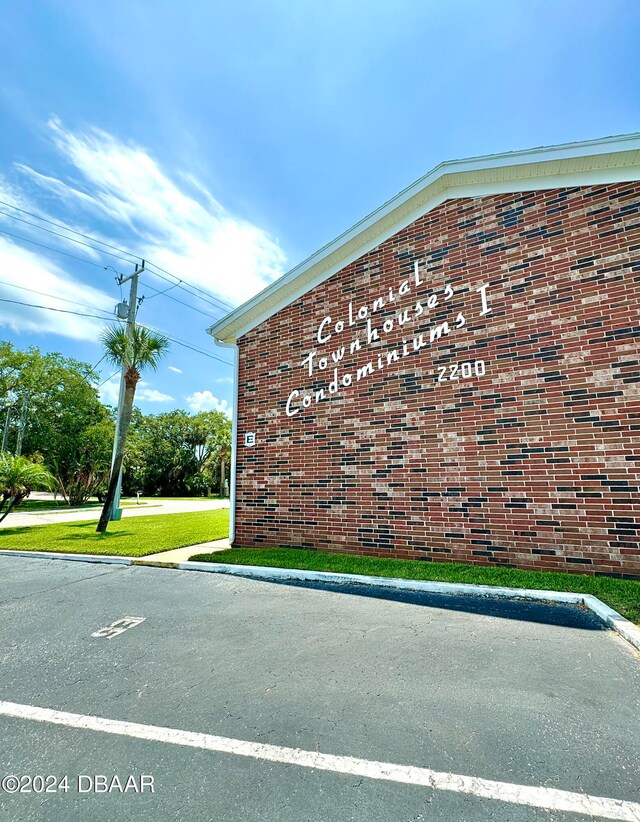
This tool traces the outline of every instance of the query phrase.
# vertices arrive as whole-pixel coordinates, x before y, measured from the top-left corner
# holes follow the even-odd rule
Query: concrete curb
[[[69,560],[95,563],[131,565],[134,559],[127,557],[119,557],[103,555],[97,555],[77,554],[46,552],[32,551],[9,550],[0,550],[0,556],[17,556],[30,558],[34,558],[65,560]]]
[[[467,584],[424,581],[335,573],[217,563],[186,562],[177,564],[178,569],[224,574],[271,581],[304,581],[371,586],[422,592],[495,598],[505,598],[582,605],[592,611],[607,625],[640,651],[640,629],[596,597],[588,594]]]
[[[604,623],[640,651],[640,628],[593,595],[577,593],[468,584],[425,581],[291,569],[202,562],[185,562],[177,563],[126,557],[11,550],[0,550],[0,556],[13,556],[135,566],[140,566],[223,574],[268,581],[302,581],[325,583],[359,585],[431,593],[496,598],[503,598],[582,605],[598,616]]]
[[[608,606],[596,597],[592,595],[583,595],[584,604],[598,616],[609,627],[615,631],[638,650],[640,650],[640,629],[636,625]]]

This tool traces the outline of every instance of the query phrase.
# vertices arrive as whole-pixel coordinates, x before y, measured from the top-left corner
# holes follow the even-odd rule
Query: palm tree
[[[115,450],[115,457],[112,468],[108,490],[97,528],[98,533],[106,530],[114,500],[125,451],[125,446],[132,415],[135,390],[141,376],[140,372],[146,368],[157,370],[159,359],[168,352],[169,342],[164,335],[152,332],[134,324],[130,336],[126,330],[119,326],[113,326],[106,329],[101,336],[101,341],[105,351],[107,361],[123,369],[125,385],[124,399]]]
[[[33,490],[52,490],[56,484],[55,478],[43,465],[32,462],[23,456],[16,456],[4,451],[0,456],[0,523],[4,520],[16,505],[20,504]]]

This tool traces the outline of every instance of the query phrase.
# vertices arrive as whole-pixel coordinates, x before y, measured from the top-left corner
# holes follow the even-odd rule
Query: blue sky
[[[77,0],[0,0],[0,200],[24,212],[0,204],[0,230],[24,237],[20,240],[0,232],[0,297],[90,313],[87,304],[106,317],[120,297],[113,269],[128,275],[130,264],[17,221],[15,217],[58,230],[23,213],[31,212],[148,259],[212,296],[205,302],[179,288],[158,296],[170,284],[148,272],[143,278],[140,320],[229,362],[230,352],[216,348],[204,329],[225,312],[218,300],[237,306],[443,160],[640,131],[640,5],[635,0],[493,1],[395,0],[394,4],[360,0],[197,2],[193,0],[111,0],[102,4]],[[139,404],[145,412],[231,407],[231,366],[175,344],[165,363],[139,388]],[[100,320],[0,302],[0,337],[23,347],[33,344],[96,364],[100,358]],[[116,379],[101,387],[105,401],[115,401]],[[37,242],[86,259],[82,261],[40,247]],[[101,364],[102,380],[111,375]]]

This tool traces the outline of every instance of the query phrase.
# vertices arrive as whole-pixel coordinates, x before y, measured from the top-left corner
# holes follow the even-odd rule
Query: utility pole
[[[122,285],[130,281],[130,290],[126,332],[128,339],[132,339],[136,316],[137,302],[138,276],[145,270],[145,261],[142,259],[142,266],[136,264],[134,273],[126,278],[120,277],[117,284]],[[112,472],[115,459],[124,403],[126,366],[123,364],[121,375],[119,397],[112,460]],[[121,470],[113,503],[109,517],[110,521],[119,521],[123,515],[120,505],[122,478],[122,470]]]

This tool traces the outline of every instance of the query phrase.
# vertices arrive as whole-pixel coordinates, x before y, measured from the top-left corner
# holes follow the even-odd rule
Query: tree
[[[5,452],[0,455],[0,523],[4,520],[15,506],[19,505],[33,490],[49,490],[53,488],[56,482],[54,477],[43,465],[33,462],[22,456],[16,456]]]
[[[231,450],[232,430],[231,421],[222,411],[209,411],[197,414],[194,420],[208,432],[206,443],[206,450],[201,470],[207,471],[211,478],[211,487],[219,486],[219,494],[224,496],[228,460]]]
[[[29,414],[24,433],[23,449],[26,454],[41,454],[44,461],[56,476],[61,493],[69,505],[80,505],[106,483],[111,459],[114,425],[109,413],[99,400],[96,388],[91,383],[86,373],[67,362],[47,362],[48,356],[45,360],[45,372],[38,387],[30,387]]]
[[[132,415],[136,388],[141,376],[141,371],[148,368],[156,371],[160,359],[168,351],[169,341],[164,335],[155,333],[134,324],[129,331],[117,326],[106,328],[101,337],[107,360],[114,365],[121,367],[124,371],[125,392],[114,460],[106,498],[97,528],[97,532],[104,532],[107,527],[123,462],[127,437]]]
[[[230,448],[231,434],[231,422],[223,412],[209,411],[191,414],[181,409],[155,415],[143,415],[136,409],[132,420],[127,448],[127,468],[123,480],[123,486],[129,494],[141,489],[145,494],[158,495],[177,495],[186,494],[207,495],[218,488],[219,476]]]
[[[11,374],[10,389],[14,399],[14,425],[6,442],[17,455],[38,456],[55,475],[59,488],[69,505],[80,505],[107,481],[113,438],[113,422],[108,410],[101,403],[94,385],[96,378],[94,370],[88,365],[56,353],[42,354],[36,347],[24,352],[13,352],[0,347],[0,390],[3,377],[6,385]]]
[[[122,494],[128,496],[134,496],[139,492],[146,492],[146,455],[143,441],[141,437],[141,427],[145,418],[139,407],[134,407],[132,414],[123,466],[122,479]]]
[[[165,495],[178,495],[190,492],[187,483],[190,477],[197,472],[198,468],[192,442],[193,431],[191,415],[183,410],[175,410],[170,412],[139,417],[134,423],[135,427],[133,438],[135,442],[135,465],[139,467],[138,471],[133,472],[135,481],[139,484],[139,488],[132,488],[130,480],[127,484],[131,492],[142,489],[145,493]]]
[[[193,488],[203,484],[204,478],[208,477],[208,487],[213,488],[217,485],[219,475],[219,493],[223,495],[226,472],[226,462],[231,446],[231,421],[222,411],[204,411],[196,414],[192,419],[193,433],[193,441],[199,472],[191,481]]]
[[[7,448],[11,421],[16,401],[15,389],[19,382],[21,370],[28,357],[25,352],[16,351],[11,343],[4,341],[0,341],[0,409],[5,416],[3,421],[2,428],[0,451],[5,451]]]
[[[7,396],[12,393],[18,382],[21,370],[28,358],[28,354],[26,352],[15,350],[12,344],[6,341],[0,341],[0,403],[5,401]]]
[[[107,484],[112,453],[114,433],[114,423],[107,415],[106,411],[103,419],[78,431],[74,438],[68,430],[60,443],[58,453],[52,461],[60,490],[66,502],[71,506],[82,505],[89,497],[99,493]]]

